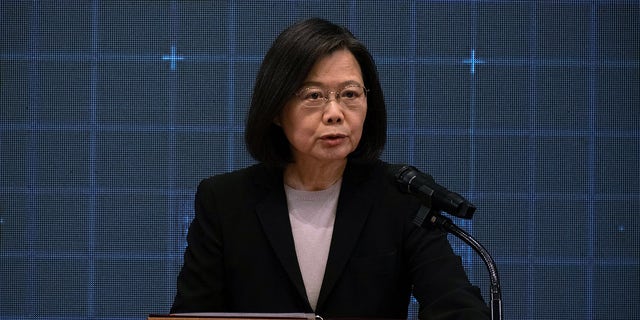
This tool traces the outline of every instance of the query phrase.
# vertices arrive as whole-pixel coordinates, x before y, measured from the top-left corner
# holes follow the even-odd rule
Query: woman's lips
[[[326,134],[321,136],[321,139],[337,139],[344,138],[347,136],[344,134]]]
[[[329,134],[321,136],[321,140],[325,142],[327,144],[331,146],[337,145],[341,143],[347,136],[343,134]]]

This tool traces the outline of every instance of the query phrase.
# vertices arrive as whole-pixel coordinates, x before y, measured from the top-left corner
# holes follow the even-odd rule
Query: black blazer
[[[406,318],[411,291],[421,305],[420,317],[432,319],[489,319],[489,312],[477,288],[469,283],[459,257],[454,254],[444,232],[417,227],[410,222],[421,204],[413,196],[399,192],[382,161],[359,163],[350,161],[344,173],[328,260],[315,314],[325,317],[353,317]],[[203,180],[198,187],[195,204],[196,214],[188,233],[188,246],[184,255],[184,264],[178,278],[177,292],[171,312],[297,312],[314,313],[307,299],[296,256],[286,202],[282,170],[259,164],[244,169]]]

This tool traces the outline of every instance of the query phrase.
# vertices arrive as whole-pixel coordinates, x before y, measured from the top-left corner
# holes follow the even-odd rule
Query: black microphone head
[[[466,219],[471,219],[476,209],[476,207],[459,194],[450,191],[435,182],[434,178],[430,175],[422,172],[412,166],[401,164],[390,164],[388,167],[388,172],[395,180],[400,190],[406,193],[413,194],[429,205],[432,209],[445,211],[455,216]]]
[[[408,166],[403,164],[388,164],[387,166],[387,170],[388,174],[396,180],[398,180],[401,175],[403,171],[405,171]]]
[[[390,176],[394,179],[398,186],[401,191],[408,193],[412,193],[410,187],[411,189],[411,180],[416,174],[412,174],[416,169],[414,167],[403,164],[388,164],[388,172]]]

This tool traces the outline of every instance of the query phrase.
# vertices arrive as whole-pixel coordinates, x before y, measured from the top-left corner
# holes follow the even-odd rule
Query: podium
[[[297,313],[180,313],[176,314],[154,315],[148,315],[147,320],[315,320],[316,318],[315,314]]]

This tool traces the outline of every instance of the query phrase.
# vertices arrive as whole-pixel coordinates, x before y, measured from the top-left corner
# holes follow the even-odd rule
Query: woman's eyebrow
[[[311,87],[315,87],[326,88],[323,83],[316,81],[309,81],[302,83],[302,88]],[[359,81],[353,80],[348,80],[342,82],[338,84],[338,88],[344,88],[345,86],[352,85],[356,85],[363,86]]]

